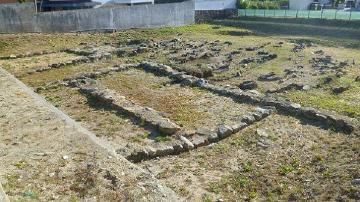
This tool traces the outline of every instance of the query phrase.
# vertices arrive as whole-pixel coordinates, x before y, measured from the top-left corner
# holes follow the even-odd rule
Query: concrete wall
[[[150,5],[139,5],[128,7],[99,8],[95,9],[87,9],[68,11],[62,11],[41,13],[35,14],[33,4],[18,4],[0,5],[0,33],[33,32],[42,32],[46,33],[55,32],[73,32],[80,31],[103,30],[119,29],[156,27],[185,25],[194,23],[195,18],[194,1],[185,1],[187,2]]]
[[[218,10],[231,9],[235,9],[236,7],[236,0],[195,0],[195,10]]]
[[[289,0],[289,8],[295,10],[308,10],[310,5],[314,0]]]

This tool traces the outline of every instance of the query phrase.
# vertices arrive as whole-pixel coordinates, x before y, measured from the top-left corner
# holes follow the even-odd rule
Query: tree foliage
[[[282,7],[280,6],[284,6],[288,5],[289,1],[287,0],[237,0],[237,8],[244,9],[278,9]]]

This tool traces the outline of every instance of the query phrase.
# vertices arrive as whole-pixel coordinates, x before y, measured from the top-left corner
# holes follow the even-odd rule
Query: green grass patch
[[[338,95],[326,94],[319,92],[308,92],[298,91],[294,91],[284,95],[287,97],[291,99],[292,101],[297,102],[305,106],[309,106],[324,109],[333,111],[346,115],[350,117],[359,117],[360,115],[360,104],[351,103],[351,104],[347,102],[343,99],[342,95]]]
[[[225,194],[226,192],[230,192],[243,193],[242,195],[246,196],[249,200],[250,199],[256,198],[257,195],[255,183],[251,180],[251,178],[240,173],[232,173],[232,174],[224,176],[218,181],[212,182],[208,184],[208,190],[214,193],[219,194]]]
[[[163,134],[157,134],[159,135],[155,137],[155,141],[158,142],[164,142],[172,140],[170,139],[172,138],[168,136]]]
[[[130,139],[134,142],[143,142],[144,140],[149,138],[150,134],[148,133],[143,133],[145,134],[141,134],[131,137]]]

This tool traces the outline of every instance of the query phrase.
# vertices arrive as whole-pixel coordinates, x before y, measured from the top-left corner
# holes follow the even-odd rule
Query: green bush
[[[278,9],[282,6],[288,5],[288,0],[237,0],[237,8],[242,9]]]
[[[249,1],[245,0],[237,0],[237,8],[241,9],[245,9],[248,8],[249,4]]]

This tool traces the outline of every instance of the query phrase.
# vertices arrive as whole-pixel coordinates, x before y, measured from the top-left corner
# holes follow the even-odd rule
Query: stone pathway
[[[113,148],[100,140],[92,133],[73,120],[32,91],[22,83],[4,70],[0,68],[0,156],[1,160],[0,169],[0,182],[3,186],[4,191],[11,200],[63,200],[67,201],[76,197],[94,200],[117,200],[121,199],[143,201],[178,201],[179,199],[173,191],[159,184],[155,178],[129,162],[115,153]],[[0,201],[4,201],[5,195],[0,190]],[[91,179],[89,184],[89,174]]]

